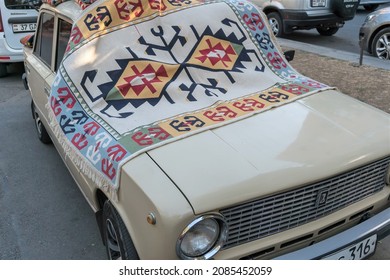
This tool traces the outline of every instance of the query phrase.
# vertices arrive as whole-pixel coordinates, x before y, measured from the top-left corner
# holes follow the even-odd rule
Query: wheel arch
[[[372,44],[374,39],[378,33],[382,31],[382,30],[386,28],[390,28],[390,24],[386,24],[376,29],[371,35],[369,39],[368,46],[368,52],[372,54]]]
[[[270,13],[275,12],[279,14],[281,17],[281,13],[279,8],[275,6],[269,6],[271,7],[267,7],[262,9],[264,13],[264,14],[268,15]]]
[[[105,242],[103,234],[103,207],[106,200],[108,200],[108,198],[102,190],[98,189],[97,188],[96,195],[97,206],[98,206],[96,213],[95,211],[95,216],[98,226],[99,230],[103,245],[106,245]]]
[[[129,228],[130,225],[126,223],[123,219],[123,208],[119,207],[116,206],[118,206],[116,202],[112,200],[110,200],[109,196],[101,189],[97,188],[95,193],[96,209],[95,216],[98,226],[103,245],[106,246],[106,244],[104,234],[104,226],[103,209],[106,202],[107,201],[109,201],[119,216],[122,220],[123,224],[127,231],[129,235],[131,241],[138,256],[138,254],[137,247],[133,241],[132,236],[132,228]]]

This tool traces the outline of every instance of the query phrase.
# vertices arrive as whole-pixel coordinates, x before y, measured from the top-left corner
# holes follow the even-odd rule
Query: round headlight
[[[227,235],[227,227],[222,217],[215,215],[209,215],[205,216],[201,216],[189,224],[183,231],[177,242],[177,254],[183,259],[208,259],[215,255],[223,245]]]

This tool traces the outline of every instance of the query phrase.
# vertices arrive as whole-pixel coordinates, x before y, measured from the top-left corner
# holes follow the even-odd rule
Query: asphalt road
[[[5,78],[0,78],[0,210],[0,259],[22,259],[27,260],[36,259],[40,260],[45,259],[106,259],[106,253],[101,241],[93,212],[67,170],[53,145],[44,145],[37,138],[30,109],[31,98],[28,91],[24,89],[21,79],[22,64],[20,63],[18,71]]]
[[[53,145],[44,145],[37,138],[30,111],[31,98],[22,85],[21,76],[23,69],[22,64],[17,64],[12,74],[5,78],[0,79],[0,221],[0,259],[7,260],[17,259],[30,260],[61,260],[106,259],[106,254],[99,235],[93,212],[67,170]],[[390,237],[388,237],[378,247],[373,259],[390,259]]]
[[[315,29],[309,30],[296,31],[292,33],[285,36],[284,38],[295,41],[307,43],[324,47],[327,47],[339,50],[341,50],[358,54],[360,53],[359,40],[359,32],[360,28],[369,12],[360,7],[359,8],[355,16],[352,20],[346,21],[344,26],[340,28],[338,32],[332,36],[321,36]],[[390,3],[379,6],[381,7],[390,6]],[[365,54],[369,54],[366,51]]]

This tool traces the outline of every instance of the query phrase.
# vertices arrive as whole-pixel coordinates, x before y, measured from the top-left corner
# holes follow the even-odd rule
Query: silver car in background
[[[363,7],[364,7],[365,10],[371,12],[378,8],[380,5],[390,3],[390,0],[360,0],[359,5]]]
[[[386,60],[390,60],[390,6],[377,10],[369,14],[366,18],[363,24],[360,29],[359,35],[359,39],[361,47],[368,52],[373,55],[381,59]]]
[[[39,0],[2,0],[0,3],[0,77],[7,75],[7,64],[15,62],[22,62],[24,58],[23,53],[23,46],[20,41],[24,37],[29,34],[31,34],[35,31],[38,12],[34,8],[39,6],[40,2]]]

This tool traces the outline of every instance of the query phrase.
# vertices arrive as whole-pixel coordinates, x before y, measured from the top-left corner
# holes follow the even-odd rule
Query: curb
[[[360,58],[360,54],[353,53],[320,46],[310,44],[301,42],[297,42],[295,41],[282,38],[277,38],[280,45],[285,48],[289,48],[296,49],[304,51],[334,58],[351,62],[359,65]],[[371,66],[371,67],[378,68],[386,70],[390,70],[390,61],[386,61],[367,55],[363,55],[362,65]]]

